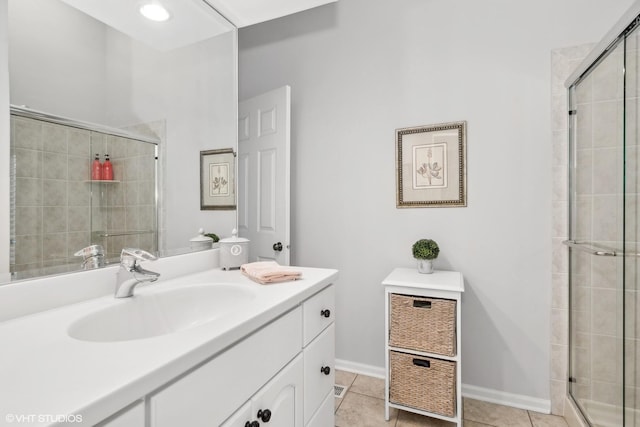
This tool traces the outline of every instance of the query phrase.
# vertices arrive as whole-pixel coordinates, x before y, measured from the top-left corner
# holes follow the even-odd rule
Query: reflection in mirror
[[[117,261],[122,247],[134,247],[155,252],[158,247],[156,199],[156,154],[158,140],[123,131],[37,113],[23,108],[11,107],[11,157],[10,184],[16,195],[10,202],[10,270],[13,278],[18,279],[77,270],[79,261],[83,268],[103,266],[103,263],[85,263],[79,250],[92,245],[100,245],[104,262]],[[108,177],[105,168],[108,156],[112,172]],[[93,156],[97,160],[93,162],[86,161]]]
[[[92,243],[104,246],[106,259],[116,260],[123,246],[135,246],[164,255],[185,252],[199,228],[225,237],[236,225],[235,211],[201,211],[199,201],[199,151],[236,147],[237,83],[237,30],[202,0],[172,1],[171,18],[165,23],[147,21],[138,12],[138,2],[89,0],[8,0],[8,27],[10,98],[0,101],[22,106],[11,109],[11,159],[0,158],[12,167],[12,194],[10,234],[5,240],[12,243],[7,259],[0,259],[1,273],[11,271],[13,279],[82,269],[82,259],[72,255]],[[113,183],[92,181],[91,165],[97,152],[102,163],[109,153],[114,175]]]

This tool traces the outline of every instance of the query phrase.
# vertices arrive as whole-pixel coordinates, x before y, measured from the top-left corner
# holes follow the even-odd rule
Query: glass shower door
[[[576,84],[570,89],[570,138],[571,142],[570,213],[570,295],[569,316],[570,322],[569,345],[569,393],[592,426],[623,426],[624,401],[623,324],[624,257],[619,256],[624,244],[624,108],[624,77],[625,45],[621,42],[611,50]]]
[[[623,367],[624,383],[624,416],[625,426],[640,427],[640,296],[640,273],[639,269],[640,255],[640,237],[639,210],[640,176],[638,169],[640,162],[640,67],[640,30],[637,28],[626,36],[625,65],[625,121],[624,156],[625,160],[624,179],[624,237],[625,241],[624,274],[624,322],[623,327],[624,363]]]

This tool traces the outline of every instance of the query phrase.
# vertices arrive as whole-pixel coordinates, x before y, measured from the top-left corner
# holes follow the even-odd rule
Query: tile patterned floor
[[[453,427],[454,424],[440,420],[398,410],[392,408],[389,421],[384,420],[384,380],[344,371],[336,370],[336,384],[348,386],[347,392],[342,399],[335,398],[335,408],[336,412],[335,421],[336,427],[376,427],[380,426],[403,427]],[[544,414],[465,398],[463,402],[464,427],[567,427],[566,421],[561,417]]]

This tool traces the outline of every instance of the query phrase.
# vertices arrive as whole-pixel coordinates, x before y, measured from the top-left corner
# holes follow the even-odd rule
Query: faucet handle
[[[84,260],[91,257],[96,256],[104,256],[104,250],[102,246],[97,244],[95,244],[84,248],[74,253],[74,256],[78,257],[82,256]]]
[[[120,256],[121,263],[125,263],[133,265],[138,261],[144,261],[146,260],[153,261],[157,260],[157,257],[150,253],[141,249],[133,248],[123,248]]]

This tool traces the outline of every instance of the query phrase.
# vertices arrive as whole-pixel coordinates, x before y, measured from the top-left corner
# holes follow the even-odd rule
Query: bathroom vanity
[[[334,342],[334,286],[337,270],[302,268],[303,280],[267,285],[254,283],[236,271],[228,272],[215,268],[139,287],[132,298],[117,299],[109,295],[20,317],[0,323],[0,342],[4,343],[0,357],[0,425],[97,425],[115,427],[228,426],[333,426]]]

